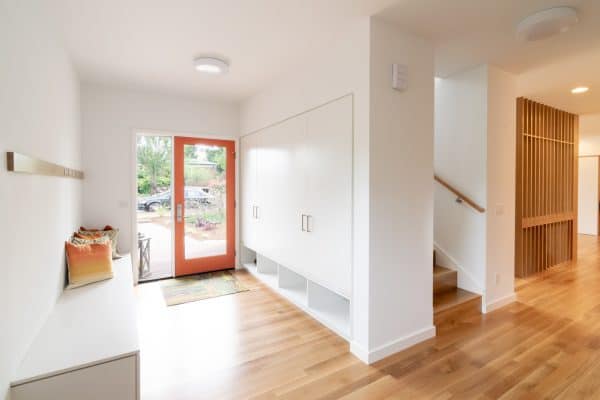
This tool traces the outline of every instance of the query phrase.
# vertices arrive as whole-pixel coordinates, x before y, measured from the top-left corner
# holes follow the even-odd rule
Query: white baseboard
[[[435,337],[436,333],[435,326],[432,326],[387,343],[372,350],[368,350],[353,341],[350,345],[350,351],[363,362],[367,364],[371,364],[391,355],[401,351],[430,338]]]
[[[516,293],[512,293],[507,295],[501,298],[494,301],[488,303],[484,303],[484,305],[482,311],[483,313],[487,313],[500,308],[513,302],[516,301]]]
[[[369,364],[369,351],[354,341],[350,341],[350,352],[355,355],[358,359],[367,364]]]

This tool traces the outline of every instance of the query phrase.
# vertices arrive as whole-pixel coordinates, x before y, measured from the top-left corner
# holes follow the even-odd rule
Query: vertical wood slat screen
[[[577,178],[578,156],[578,116],[523,98],[517,98],[516,204],[515,273],[516,277],[525,277],[545,270],[551,267],[576,258],[577,240]]]

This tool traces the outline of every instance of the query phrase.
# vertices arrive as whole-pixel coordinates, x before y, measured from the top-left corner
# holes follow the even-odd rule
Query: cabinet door
[[[256,247],[258,238],[257,220],[255,214],[257,181],[258,134],[252,134],[241,138],[240,143],[240,162],[241,160],[240,168],[241,184],[240,203],[241,234],[242,242],[244,246],[256,251]]]
[[[276,229],[273,238],[277,254],[273,256],[280,264],[302,274],[305,263],[303,259],[304,254],[301,211],[305,198],[306,178],[303,169],[303,143],[305,139],[306,127],[306,119],[303,115],[288,120],[278,125],[277,131],[274,140],[276,144],[276,153],[274,167],[275,173],[273,177],[275,185],[275,195],[273,199],[273,205],[276,209]]]
[[[276,215],[277,211],[274,203],[277,192],[275,181],[277,174],[277,146],[275,142],[276,134],[276,129],[270,127],[262,130],[256,134],[258,141],[257,145],[258,149],[257,154],[257,175],[255,199],[257,207],[257,217],[256,215],[258,239],[256,251],[271,259],[275,259],[276,254],[274,252],[276,245],[274,241],[277,232],[276,223],[277,225]]]
[[[303,167],[306,175],[305,204],[306,214],[311,215],[308,219],[308,232],[304,235],[306,239],[306,264],[311,270],[310,277],[317,282],[349,298],[351,292],[352,179],[352,98],[348,96],[307,113],[305,146]]]

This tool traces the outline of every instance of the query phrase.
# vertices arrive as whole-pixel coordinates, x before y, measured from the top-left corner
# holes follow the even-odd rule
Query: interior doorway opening
[[[136,138],[136,181],[137,189],[136,194],[137,208],[136,212],[137,238],[137,247],[139,254],[139,282],[173,277],[173,195],[173,138],[169,136],[162,136],[143,134],[138,134]]]

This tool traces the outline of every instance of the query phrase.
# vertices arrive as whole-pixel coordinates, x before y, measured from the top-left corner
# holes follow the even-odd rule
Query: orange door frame
[[[200,138],[174,137],[174,187],[175,211],[173,215],[175,222],[175,276],[180,276],[221,270],[235,267],[235,142],[228,140],[206,139]],[[185,259],[185,214],[184,191],[185,184],[184,179],[184,145],[198,145],[196,144],[224,147],[226,151],[226,223],[227,235],[226,254],[192,259]],[[177,214],[178,207],[181,207],[181,219]]]

